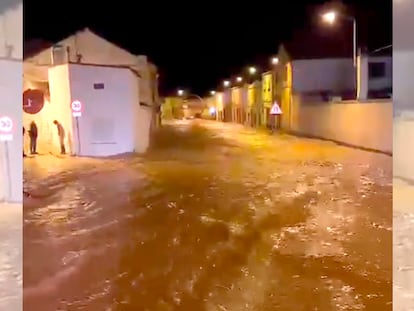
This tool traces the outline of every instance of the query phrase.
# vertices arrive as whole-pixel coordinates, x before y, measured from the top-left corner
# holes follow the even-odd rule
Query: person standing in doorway
[[[64,142],[65,136],[65,131],[62,125],[56,120],[53,121],[53,122],[57,127],[57,128],[59,139],[61,153],[62,155],[66,154],[66,150]]]
[[[37,147],[38,129],[36,124],[33,120],[30,124],[29,134],[30,142],[30,153],[33,154],[37,154]]]

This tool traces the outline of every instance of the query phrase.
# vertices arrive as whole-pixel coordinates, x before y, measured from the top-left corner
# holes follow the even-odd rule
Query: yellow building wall
[[[234,106],[240,107],[241,105],[241,88],[239,87],[233,87],[231,90],[232,102]]]
[[[272,107],[273,95],[273,76],[271,72],[267,72],[262,75],[262,97],[264,108],[270,108]]]

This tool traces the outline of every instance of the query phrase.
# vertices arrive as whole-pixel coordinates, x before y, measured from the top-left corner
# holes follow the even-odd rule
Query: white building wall
[[[0,116],[7,116],[11,118],[14,124],[13,131],[13,141],[7,143],[0,141],[0,201],[7,200],[5,201],[21,202],[22,200],[22,120],[21,106],[22,104],[22,95],[21,91],[22,81],[22,66],[20,61],[6,60],[0,58]]]
[[[49,69],[49,77],[50,103],[49,108],[44,114],[45,120],[47,123],[47,128],[50,135],[50,145],[51,151],[55,154],[60,154],[60,143],[57,128],[53,121],[56,120],[62,125],[65,131],[65,141],[66,152],[70,154],[74,153],[73,144],[74,139],[73,128],[73,124],[71,114],[71,87],[69,77],[69,70],[67,65],[59,65],[61,66],[56,66]]]
[[[22,85],[22,71],[23,31],[23,10],[22,1],[10,0],[0,1],[0,116],[7,116],[11,118],[14,124],[12,134],[13,140],[9,142],[0,142],[0,201],[22,202],[22,112],[21,114],[22,95],[21,91]]]
[[[352,90],[354,87],[355,75],[353,67],[352,59],[345,59],[322,59],[296,60],[292,61],[292,80],[293,90],[300,93],[304,92],[323,91],[325,90],[336,91]]]
[[[414,89],[412,80],[414,71],[414,43],[412,31],[408,31],[414,29],[414,20],[412,13],[414,10],[414,3],[411,1],[393,1],[393,91],[394,113],[394,131],[393,144],[394,152],[393,156],[394,168],[394,175],[408,179],[414,180],[414,166],[413,162],[414,152],[414,115]]]
[[[21,60],[23,55],[23,6],[22,1],[10,0],[2,0],[0,3],[0,58],[8,58],[17,59]],[[11,55],[8,55],[8,51],[9,47],[11,51]]]
[[[97,35],[88,29],[85,29],[57,43],[65,48],[69,48],[68,60],[75,63],[79,54],[81,57],[81,63],[88,64],[113,65],[116,66],[128,66],[138,71],[141,77],[140,82],[140,89],[139,89],[141,101],[146,103],[152,105],[152,88],[150,69],[150,65],[146,56],[141,55],[139,56],[134,55]],[[32,57],[26,59],[25,62],[34,63],[38,65],[52,65],[52,48],[49,48]]]
[[[72,122],[72,138],[75,153],[84,156],[106,156],[136,151],[143,151],[142,145],[147,143],[148,139],[149,124],[152,119],[146,113],[140,110],[136,79],[136,75],[128,69],[111,67],[78,65],[77,64],[58,66],[69,68],[70,94],[69,105],[72,100],[78,100],[82,102],[83,106],[82,116],[78,118],[79,129],[74,117]],[[104,85],[104,89],[93,89],[96,82]],[[146,125],[148,131],[144,131]],[[71,116],[71,110],[68,115]]]

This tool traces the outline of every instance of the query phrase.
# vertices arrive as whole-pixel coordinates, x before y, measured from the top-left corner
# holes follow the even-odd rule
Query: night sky
[[[111,41],[135,54],[145,54],[158,66],[160,73],[161,90],[164,96],[171,94],[181,87],[201,95],[219,86],[223,80],[243,72],[247,66],[260,64],[263,69],[271,56],[277,53],[279,44],[290,39],[294,31],[319,27],[319,31],[331,31],[317,21],[318,12],[322,10],[321,3],[326,5],[326,1],[303,1],[299,0],[281,1],[254,1],[250,4],[240,1],[191,1],[185,2],[175,1],[171,2],[122,0],[114,1],[47,1],[25,0],[25,33],[26,41],[35,38],[56,42],[83,28],[87,27]],[[391,44],[392,24],[392,1],[380,0],[374,1],[354,0],[343,1],[344,9],[358,18],[358,26],[359,44],[366,46],[372,50]],[[349,23],[342,22],[335,27],[349,27]],[[351,32],[343,31],[352,40]]]

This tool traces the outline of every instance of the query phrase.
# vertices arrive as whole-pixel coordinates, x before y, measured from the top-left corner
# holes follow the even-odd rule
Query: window
[[[104,89],[104,83],[94,83],[94,84],[93,86],[95,90],[99,90]]]
[[[68,49],[61,45],[56,45],[52,47],[52,65],[60,65],[68,62]]]
[[[380,78],[385,77],[385,63],[383,62],[372,62],[370,63],[369,64],[368,70],[369,72],[369,78]]]

